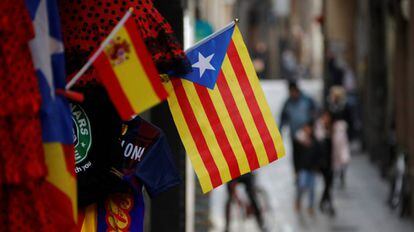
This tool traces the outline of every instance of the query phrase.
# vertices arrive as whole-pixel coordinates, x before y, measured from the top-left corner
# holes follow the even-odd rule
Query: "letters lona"
[[[140,147],[131,143],[127,143],[125,146],[125,141],[123,141],[122,140],[121,145],[124,149],[124,156],[131,159],[140,161],[143,154],[145,150],[145,147]]]

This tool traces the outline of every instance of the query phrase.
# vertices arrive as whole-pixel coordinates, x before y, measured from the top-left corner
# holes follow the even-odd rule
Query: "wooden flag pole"
[[[89,68],[98,57],[104,49],[107,46],[114,36],[124,24],[127,20],[132,14],[133,10],[133,8],[131,7],[119,22],[110,33],[107,37],[101,44],[97,51],[91,56],[87,62],[78,72],[67,84],[65,88],[67,90],[71,88]]]

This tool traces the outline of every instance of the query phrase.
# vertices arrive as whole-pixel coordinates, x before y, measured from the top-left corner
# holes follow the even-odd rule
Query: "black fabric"
[[[299,151],[297,155],[296,166],[297,170],[317,170],[320,164],[321,154],[322,149],[321,148],[320,144],[313,136],[311,144],[308,146],[298,144],[298,149]]]
[[[334,85],[342,86],[344,77],[344,70],[343,72],[342,68],[338,67],[336,60],[334,58],[330,58],[329,60],[328,58],[328,74],[330,78],[330,86],[336,86]]]
[[[333,207],[332,194],[331,194],[333,183],[333,173],[332,169],[328,169],[324,168],[320,170],[323,178],[324,185],[324,189],[322,195],[320,204],[322,208],[325,204],[327,204],[331,207]]]
[[[333,122],[339,121],[340,120],[344,120],[347,124],[347,132],[348,138],[353,138],[355,132],[354,129],[354,119],[351,106],[346,102],[347,103],[339,104],[332,104],[334,103],[329,104],[329,113],[331,114]]]
[[[292,160],[295,174],[296,173],[298,173],[299,169],[299,162],[301,146],[298,140],[292,136],[291,138],[292,144]]]
[[[324,140],[320,141],[319,140],[320,148],[320,157],[319,168],[322,169],[331,170],[332,172],[332,143],[331,138],[325,138]]]
[[[117,154],[121,153],[121,147],[118,141],[121,129],[122,122],[115,109],[108,97],[103,87],[98,85],[87,85],[83,87],[76,89],[84,94],[85,99],[83,103],[79,104],[86,113],[90,121],[92,137],[92,144],[86,159],[76,165],[78,181],[78,202],[81,207],[98,201],[105,198],[108,194],[126,187],[126,184],[117,176],[110,172],[112,167],[121,165],[122,159]],[[83,167],[90,162],[90,166],[86,169]]]

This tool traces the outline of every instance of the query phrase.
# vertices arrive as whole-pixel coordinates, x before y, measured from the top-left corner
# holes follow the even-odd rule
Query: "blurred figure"
[[[289,84],[289,97],[284,104],[282,111],[280,123],[280,132],[285,124],[289,125],[290,132],[293,150],[293,164],[295,173],[297,173],[298,169],[299,144],[295,136],[299,129],[303,127],[306,123],[313,120],[315,115],[316,109],[314,101],[309,97],[302,93],[299,89],[296,83],[291,81]]]
[[[346,93],[344,88],[339,86],[334,86],[330,88],[330,93],[328,101],[328,105],[330,113],[331,113],[333,122],[332,127],[332,151],[334,170],[337,176],[339,175],[342,187],[345,187],[346,181],[346,172],[347,166],[350,161],[349,134],[348,129],[352,122],[351,111],[346,99]]]
[[[338,58],[339,57],[333,53],[335,52],[328,52],[327,57],[327,63],[329,80],[328,83],[329,83],[329,87],[332,86],[342,86],[344,82],[344,75],[343,64],[342,59]]]
[[[259,78],[262,79],[266,78],[267,69],[268,51],[266,44],[263,42],[257,42],[255,46],[253,51],[251,55],[253,64],[256,72]]]
[[[325,110],[315,124],[315,136],[320,144],[321,151],[321,155],[319,164],[319,168],[323,178],[324,184],[324,188],[319,207],[322,213],[327,213],[332,216],[334,216],[335,212],[333,204],[332,193],[333,178],[332,153],[332,142],[331,138],[332,126],[332,120],[331,116],[329,112]]]
[[[213,28],[209,22],[203,19],[202,19],[200,10],[197,6],[195,14],[196,19],[195,26],[195,41],[197,42],[205,38],[210,35],[214,32]]]
[[[332,148],[333,158],[334,170],[337,176],[339,176],[340,180],[341,187],[344,188],[346,184],[346,173],[347,167],[350,161],[350,157],[349,142],[346,131],[347,131],[347,123],[341,119],[340,121],[336,121],[333,125],[333,129],[332,142],[333,150]]]
[[[293,80],[297,77],[297,73],[298,65],[296,60],[295,55],[292,50],[288,49],[285,49],[282,53],[281,60],[282,76],[287,80]]]
[[[233,180],[227,184],[228,198],[226,205],[226,218],[225,231],[228,232],[230,224],[231,217],[230,212],[231,205],[234,200],[240,201],[236,193],[236,186],[239,184],[244,184],[246,192],[250,202],[250,206],[248,210],[252,210],[258,224],[258,225],[262,231],[266,231],[265,228],[263,218],[260,207],[259,207],[255,191],[254,177],[252,173],[248,173],[238,178]]]
[[[357,91],[357,87],[356,80],[354,73],[351,67],[345,63],[344,65],[343,84],[342,84],[348,94],[354,93]]]
[[[316,173],[318,166],[320,158],[321,150],[319,143],[316,139],[313,126],[313,122],[307,122],[296,134],[296,138],[299,144],[301,152],[299,154],[297,161],[298,168],[297,185],[297,192],[295,206],[296,210],[300,212],[302,207],[301,202],[304,194],[308,192],[308,208],[309,214],[314,215],[315,192],[316,178]]]

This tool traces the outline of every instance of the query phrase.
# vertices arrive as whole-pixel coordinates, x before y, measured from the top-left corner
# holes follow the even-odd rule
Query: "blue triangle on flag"
[[[186,54],[191,63],[192,67],[192,72],[183,77],[183,78],[209,88],[214,89],[223,61],[227,51],[228,46],[231,40],[235,26],[233,22],[232,24],[206,38],[198,43],[193,47],[187,50]]]

